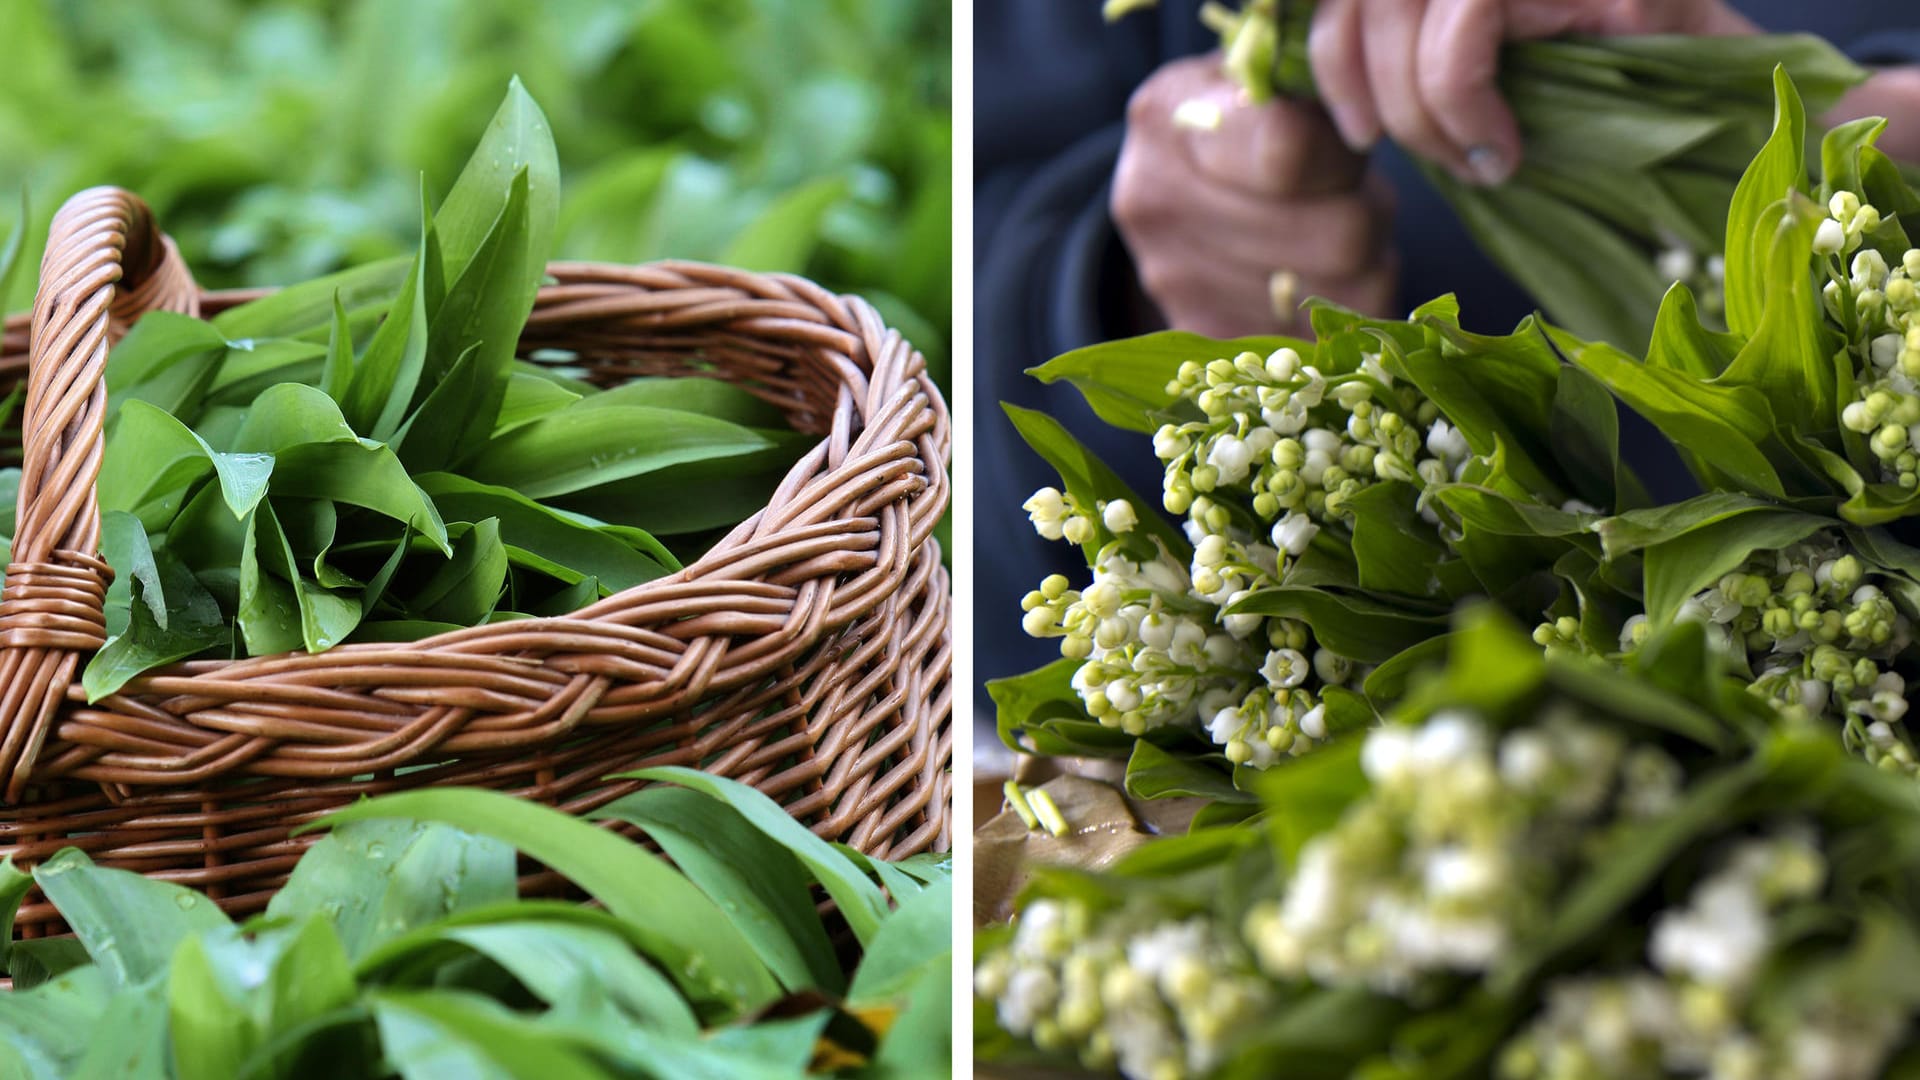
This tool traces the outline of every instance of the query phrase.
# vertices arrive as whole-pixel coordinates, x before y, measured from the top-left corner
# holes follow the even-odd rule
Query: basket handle
[[[104,598],[111,571],[98,554],[99,511],[94,487],[103,458],[104,372],[109,347],[146,311],[165,310],[198,315],[199,292],[171,240],[160,233],[145,202],[123,189],[99,186],[71,197],[53,217],[33,309],[22,435],[24,454],[12,551],[0,597],[0,778],[8,802],[18,800],[61,702],[65,699],[81,657],[105,643]]]

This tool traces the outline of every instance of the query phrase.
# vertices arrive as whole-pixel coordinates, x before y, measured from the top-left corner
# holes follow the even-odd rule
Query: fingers
[[[1350,144],[1385,134],[1412,153],[1445,167],[1465,182],[1485,184],[1504,183],[1520,162],[1521,142],[1516,122],[1496,87],[1499,48],[1510,32],[1501,0],[1328,0],[1319,7],[1309,38],[1309,54],[1324,103]]]
[[[1183,160],[1204,177],[1253,196],[1277,199],[1328,194],[1352,189],[1364,171],[1364,159],[1343,147],[1324,111],[1310,104],[1279,101],[1254,106],[1221,72],[1218,53],[1169,63],[1140,86],[1129,103],[1128,138],[1151,141],[1165,152]]]
[[[1362,38],[1360,0],[1326,0],[1317,7],[1309,33],[1308,53],[1321,99],[1347,144],[1359,152],[1370,148],[1382,133],[1366,69]]]
[[[1495,85],[1501,41],[1499,0],[1438,0],[1428,6],[1422,21],[1415,89],[1453,156],[1480,184],[1497,185],[1508,179],[1519,163],[1522,150],[1518,125]]]

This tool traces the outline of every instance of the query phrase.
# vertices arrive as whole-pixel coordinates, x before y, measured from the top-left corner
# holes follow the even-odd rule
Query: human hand
[[[1393,304],[1398,269],[1390,247],[1391,191],[1366,171],[1366,159],[1345,147],[1323,110],[1291,101],[1251,105],[1221,71],[1218,53],[1168,63],[1140,86],[1129,104],[1127,132],[1114,177],[1112,215],[1133,256],[1143,289],[1172,327],[1219,337],[1297,331],[1304,325],[1297,302],[1317,294],[1369,313],[1386,314]]]
[[[1307,47],[1318,91],[1349,147],[1365,150],[1384,133],[1409,151],[1444,167],[1466,182],[1491,185],[1505,181],[1520,163],[1522,150],[1518,124],[1495,86],[1499,47],[1506,42],[1571,34],[1614,35],[1657,33],[1723,35],[1755,32],[1756,28],[1722,0],[1321,0],[1314,14]]]

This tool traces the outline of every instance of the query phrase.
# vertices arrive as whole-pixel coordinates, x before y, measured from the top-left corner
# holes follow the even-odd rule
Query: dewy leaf
[[[275,465],[271,454],[217,452],[189,428],[169,414],[142,400],[124,403],[108,441],[97,486],[102,509],[135,512],[176,495],[211,469],[216,473],[223,498],[236,519],[244,519],[265,494]]]
[[[333,826],[370,818],[395,817],[444,822],[507,842],[556,871],[605,904],[608,911],[628,923],[689,995],[703,1001],[719,996],[735,1009],[752,1008],[777,996],[777,984],[721,909],[661,860],[615,834],[556,810],[490,791],[478,789],[427,789],[375,797],[329,816],[320,823]]]
[[[696,414],[641,406],[582,408],[587,398],[491,441],[463,472],[481,482],[510,488],[536,499],[572,493],[682,463],[741,455],[769,447],[769,440],[745,427]]]
[[[256,554],[262,561],[264,569],[270,570],[291,587],[298,611],[302,646],[309,652],[323,651],[345,640],[360,622],[362,609],[359,599],[331,592],[305,577],[270,502],[261,506],[254,517],[254,527],[260,534],[256,541]]]
[[[401,459],[415,470],[445,467],[462,461],[488,442],[504,397],[506,377],[544,269],[545,253],[531,250],[527,174],[523,171],[513,176],[502,211],[462,272],[453,281],[433,321],[424,379],[429,391],[396,440]]]
[[[224,992],[199,936],[183,939],[173,955],[166,984],[169,1004],[168,1040],[172,1048],[173,1074],[182,1078],[215,1078],[239,1076],[247,1059],[260,1042],[261,1033],[251,1016]]]
[[[520,1080],[604,1080],[607,1074],[569,1040],[545,1034],[500,1004],[476,994],[450,991],[379,991],[368,997],[387,1063],[405,1080],[434,1080],[450,1076]]]
[[[1771,234],[1758,231],[1765,210],[1792,193],[1805,191],[1808,183],[1805,155],[1805,119],[1802,101],[1783,64],[1774,70],[1775,118],[1772,133],[1735,188],[1727,225],[1724,287],[1727,325],[1732,332],[1746,338],[1758,333],[1764,314]],[[1804,265],[1795,272],[1805,277]]]
[[[321,917],[334,927],[349,958],[360,958],[388,939],[461,913],[512,901],[518,893],[514,853],[506,843],[444,824],[398,820],[372,820],[345,825],[320,838],[296,865],[289,880],[270,901],[267,913],[271,918],[295,920]]]
[[[811,877],[793,853],[772,837],[752,826],[740,813],[719,800],[682,787],[653,786],[624,797],[596,812],[596,816],[626,821],[643,829],[699,888],[727,910],[775,977],[791,992],[815,986],[835,995],[845,991],[845,981],[810,893]]]
[[[768,796],[744,784],[683,767],[666,766],[634,771],[626,776],[678,784],[719,800],[736,810],[752,826],[790,850],[813,874],[839,906],[851,929],[863,944],[870,940],[886,911],[886,903],[880,891],[851,861],[794,819]]]
[[[78,848],[65,848],[34,871],[35,881],[87,949],[92,962],[123,988],[142,983],[165,971],[179,942],[189,935],[232,925],[215,904],[192,890],[128,871],[96,867]]]
[[[542,112],[516,76],[510,83],[507,94],[434,220],[449,280],[459,280],[492,225],[500,216],[515,176],[526,173],[528,235],[527,246],[537,273],[543,272],[558,215],[560,170],[550,128]]]

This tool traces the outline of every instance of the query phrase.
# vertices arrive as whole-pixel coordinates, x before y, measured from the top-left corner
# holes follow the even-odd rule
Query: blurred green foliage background
[[[289,284],[353,263],[412,250],[418,229],[420,174],[443,196],[516,72],[550,116],[564,171],[560,257],[627,263],[674,256],[801,273],[871,301],[945,373],[951,286],[950,5],[920,0],[0,0],[0,193],[28,189],[32,218],[25,251],[37,259],[49,217],[65,197],[92,184],[117,183],[146,197],[205,287]],[[20,274],[6,310],[30,306],[33,274]],[[12,197],[0,194],[0,223],[13,227]]]

